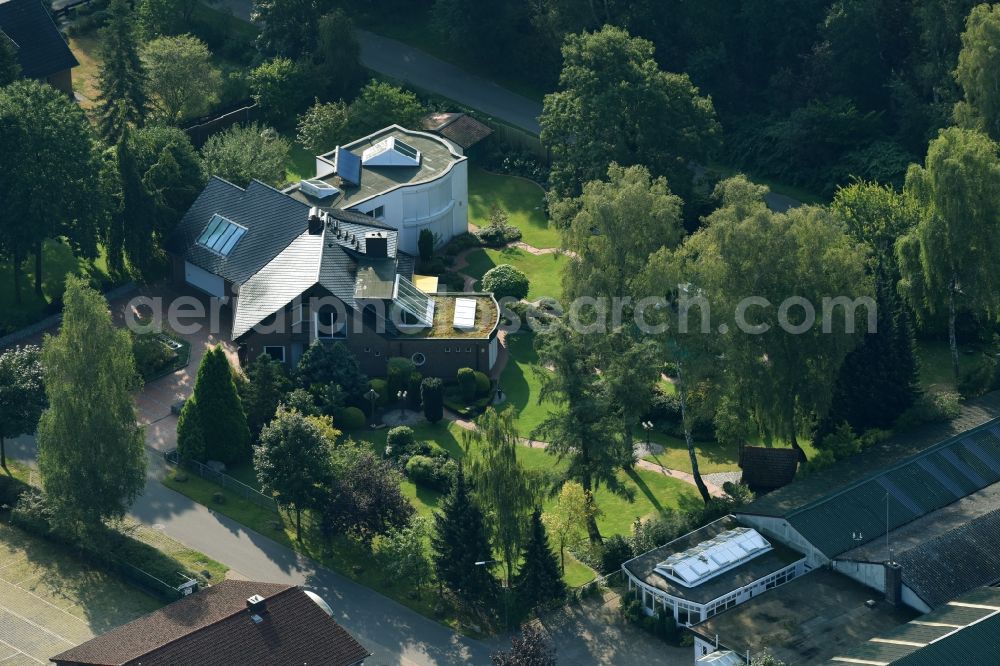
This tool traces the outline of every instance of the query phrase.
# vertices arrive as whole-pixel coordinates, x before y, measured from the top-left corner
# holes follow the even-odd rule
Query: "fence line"
[[[263,508],[278,511],[278,506],[274,498],[266,495],[246,484],[222,472],[217,471],[198,461],[188,458],[181,457],[176,449],[163,453],[164,458],[169,464],[182,468],[218,485]]]
[[[210,117],[184,129],[195,146],[200,148],[211,135],[229,128],[237,124],[247,124],[259,118],[260,112],[259,105],[255,102],[247,104],[251,100],[246,100],[245,105],[238,108],[226,111],[214,117]]]

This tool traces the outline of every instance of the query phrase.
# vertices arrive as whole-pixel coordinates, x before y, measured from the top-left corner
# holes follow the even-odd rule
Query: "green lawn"
[[[463,272],[478,280],[489,270],[499,264],[509,264],[524,272],[529,279],[530,284],[527,300],[534,301],[547,296],[558,300],[562,298],[562,270],[567,258],[559,253],[536,255],[515,247],[508,247],[499,250],[489,249],[478,249],[467,256],[468,265]]]
[[[699,469],[702,474],[733,471],[738,470],[738,445],[723,445],[717,442],[696,442],[695,448],[698,459]],[[651,441],[664,446],[664,451],[658,454],[647,456],[646,459],[669,469],[674,469],[691,473],[692,469],[686,444],[683,439],[658,432],[653,432],[650,437]]]
[[[919,372],[920,383],[924,389],[934,391],[955,391],[956,387],[954,382],[950,349],[947,342],[920,340],[917,344],[917,353],[920,365]],[[964,374],[972,370],[982,362],[984,351],[977,345],[965,345],[959,344],[960,353],[959,360],[960,371]]]
[[[48,314],[56,312],[47,310],[52,302],[60,298],[64,290],[66,275],[74,274],[87,276],[102,289],[109,287],[112,281],[108,273],[105,254],[102,247],[97,259],[91,262],[74,256],[72,249],[66,244],[58,240],[46,240],[43,246],[42,296],[37,295],[34,289],[34,258],[27,259],[20,268],[21,284],[21,304],[16,301],[14,287],[14,266],[10,263],[0,263],[0,335],[4,329],[14,330],[44,318]]]
[[[544,211],[544,191],[541,186],[527,179],[512,176],[490,173],[474,166],[469,172],[469,199],[470,223],[480,227],[487,226],[493,205],[498,205],[508,213],[510,222],[521,230],[523,241],[529,245],[540,248],[560,247],[560,236],[559,231],[550,225]]]
[[[286,166],[286,182],[295,182],[306,179],[312,178],[316,175],[315,166],[315,156],[313,155],[296,141],[293,136],[286,136],[291,142],[291,149],[288,162]]]
[[[534,335],[530,333],[522,333],[515,335],[507,335],[506,342],[509,354],[508,362],[501,375],[500,384],[507,397],[507,404],[513,406],[517,413],[519,430],[523,437],[531,437],[531,433],[545,418],[552,407],[551,403],[538,404],[537,397],[541,387],[540,372],[548,372],[539,363],[537,354],[534,348]]]

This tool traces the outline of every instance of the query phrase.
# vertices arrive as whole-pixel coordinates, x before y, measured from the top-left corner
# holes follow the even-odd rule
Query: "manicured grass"
[[[498,205],[508,213],[510,223],[519,228],[522,233],[522,241],[537,248],[560,247],[560,233],[550,225],[544,211],[544,191],[541,186],[527,179],[506,175],[490,173],[480,168],[474,167],[469,170],[469,222],[479,227],[487,226],[494,205]]]
[[[46,240],[43,247],[42,296],[37,295],[34,289],[34,257],[28,258],[19,268],[21,279],[21,302],[17,303],[14,290],[14,266],[10,263],[0,262],[0,333],[5,329],[14,330],[39,320],[57,310],[48,311],[50,304],[61,297],[65,287],[66,275],[73,274],[87,276],[103,290],[113,282],[108,274],[105,252],[101,247],[99,257],[93,261],[77,258],[68,245],[58,240]]]
[[[312,178],[316,175],[315,166],[315,156],[296,141],[294,140],[294,136],[286,136],[291,142],[291,149],[288,162],[286,166],[286,182],[297,182],[301,180]],[[329,149],[333,149],[332,145]]]
[[[511,405],[516,410],[519,429],[522,437],[530,438],[532,433],[546,417],[552,408],[552,403],[538,403],[538,397],[541,387],[541,373],[549,372],[540,365],[537,353],[534,348],[534,335],[530,333],[522,333],[515,335],[507,335],[506,342],[509,355],[507,364],[501,376],[500,384],[507,398],[506,405]]]
[[[499,250],[489,249],[478,249],[467,256],[468,265],[463,272],[478,280],[490,269],[501,264],[509,264],[524,272],[529,279],[530,284],[527,300],[533,301],[546,297],[558,300],[562,298],[562,270],[567,258],[559,253],[536,255],[515,247],[508,247]]]
[[[73,69],[73,90],[84,98],[80,103],[81,108],[90,109],[94,107],[100,92],[98,82],[99,70],[102,63],[97,53],[99,42],[96,32],[92,32],[85,34],[77,35],[69,39],[69,47],[79,62],[79,66]]]
[[[953,374],[950,348],[946,341],[932,341],[922,340],[917,342],[917,353],[920,365],[919,372],[920,383],[925,390],[938,391],[956,391]],[[960,340],[959,349],[959,367],[962,374],[970,372],[983,362],[984,351],[976,345],[963,345]]]
[[[738,470],[738,445],[723,445],[717,442],[696,442],[695,448],[700,472],[704,474]],[[674,469],[691,473],[692,469],[686,444],[683,439],[658,432],[653,432],[650,437],[651,441],[664,446],[663,452],[654,455],[646,456],[646,459],[669,469]]]

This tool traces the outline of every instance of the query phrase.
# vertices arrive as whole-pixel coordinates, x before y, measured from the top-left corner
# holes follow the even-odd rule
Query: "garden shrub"
[[[477,397],[487,397],[490,393],[492,384],[488,376],[484,373],[479,371],[474,372],[476,390],[475,392]]]
[[[443,384],[439,378],[428,377],[424,379],[421,384],[421,399],[425,418],[432,424],[440,421],[443,417]]]
[[[620,570],[622,563],[630,559],[634,556],[631,546],[625,538],[621,534],[616,534],[605,541],[602,556],[602,567],[601,572],[605,574],[609,574]]]
[[[368,381],[369,389],[374,390],[378,395],[375,402],[377,407],[384,408],[389,404],[389,395],[388,384],[386,380],[378,378],[375,378]]]
[[[524,272],[508,264],[500,264],[486,272],[482,280],[482,289],[493,294],[496,299],[510,298],[520,300],[527,297],[530,286],[529,280]]]
[[[957,393],[946,391],[927,391],[920,396],[909,409],[900,416],[895,425],[895,431],[908,431],[930,423],[946,421],[957,417],[960,411],[960,399]]]
[[[522,236],[521,230],[510,223],[507,213],[499,205],[494,205],[491,211],[489,224],[479,229],[476,234],[480,242],[487,247],[499,248],[520,240]]]
[[[997,373],[997,364],[995,360],[989,357],[985,357],[971,369],[963,373],[957,386],[958,391],[962,398],[967,399],[978,397],[995,388]]]
[[[144,379],[149,379],[166,368],[176,357],[176,353],[170,349],[154,334],[138,334],[132,333],[132,346],[137,370]]]
[[[406,464],[406,475],[409,480],[417,485],[444,493],[448,492],[457,473],[457,465],[454,461],[447,458],[415,455]]]
[[[464,250],[483,246],[480,240],[475,234],[466,232],[453,237],[443,249],[444,254],[450,256],[455,256]]]
[[[420,231],[418,238],[418,251],[421,261],[426,262],[432,258],[434,253],[435,240],[433,232],[425,228]]]
[[[407,407],[412,410],[419,410],[421,406],[421,384],[423,377],[421,373],[413,370],[410,374],[407,384]]]
[[[401,357],[393,357],[387,360],[387,386],[389,394],[394,401],[399,392],[407,390],[410,376],[416,369],[415,365],[409,358]]]
[[[462,400],[466,403],[472,402],[475,398],[477,385],[474,371],[470,368],[464,367],[458,370],[456,378],[459,387]]]
[[[388,430],[386,443],[391,452],[389,456],[397,457],[409,451],[416,443],[415,437],[412,428],[405,426],[398,426]]]
[[[0,473],[0,510],[6,508],[11,509],[17,505],[18,501],[23,494],[30,489],[30,486],[19,479],[15,477]]]
[[[334,419],[336,425],[341,429],[345,431],[356,431],[362,429],[365,425],[365,416],[361,409],[352,406],[347,407],[340,411]]]

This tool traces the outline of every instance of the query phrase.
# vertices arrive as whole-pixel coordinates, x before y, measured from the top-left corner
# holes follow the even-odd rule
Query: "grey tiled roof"
[[[907,551],[894,558],[902,567],[903,582],[933,609],[948,601],[976,587],[1000,582],[1000,508]]]
[[[66,43],[41,0],[0,0],[0,31],[7,35],[15,44],[23,76],[31,78],[43,78],[64,70],[76,67],[79,63]]]
[[[235,284],[241,284],[259,271],[280,253],[295,239],[307,230],[309,206],[290,197],[259,181],[253,180],[245,190],[218,177],[213,177],[186,213],[167,243],[167,249],[196,265]],[[214,214],[219,214],[247,228],[247,232],[228,257],[221,256],[197,244],[196,240],[208,224]]]

